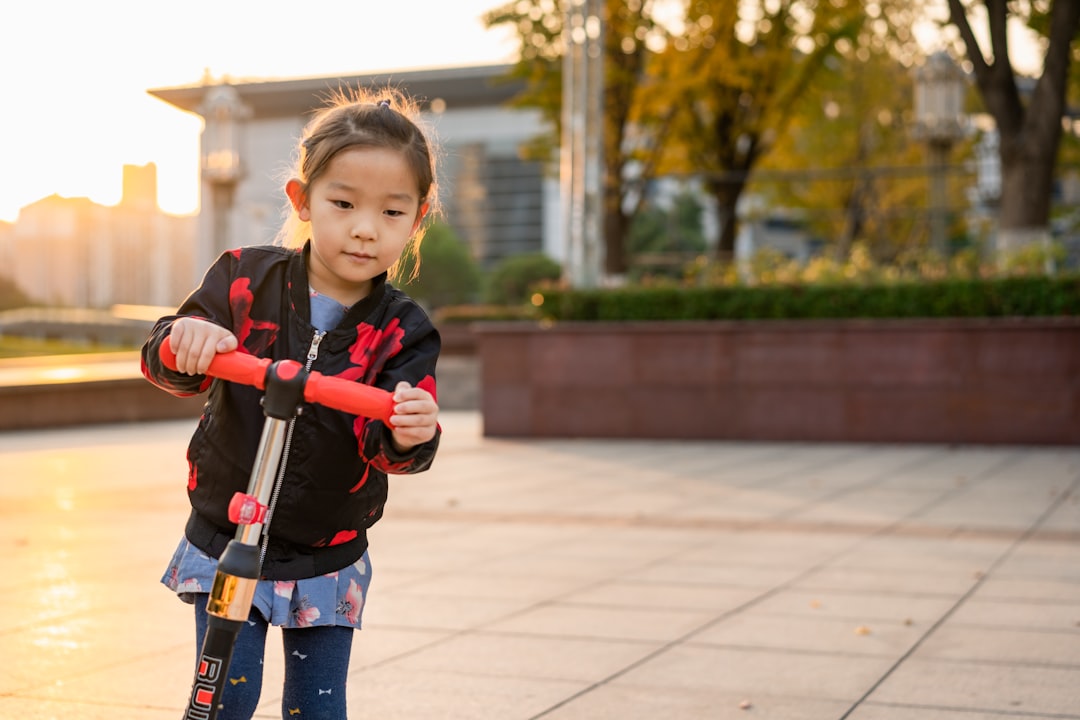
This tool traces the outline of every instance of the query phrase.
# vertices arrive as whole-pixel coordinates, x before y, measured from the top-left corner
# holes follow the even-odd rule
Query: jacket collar
[[[288,281],[290,298],[294,311],[306,322],[310,325],[311,317],[307,267],[310,255],[310,240],[295,255],[291,261]],[[383,273],[372,279],[372,289],[368,295],[351,306],[338,328],[328,334],[336,334],[344,330],[355,332],[356,326],[368,319],[377,308],[382,304],[387,293],[387,272]]]

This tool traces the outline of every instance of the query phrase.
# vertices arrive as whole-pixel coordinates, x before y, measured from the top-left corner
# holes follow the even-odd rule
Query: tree
[[[919,4],[904,1],[867,4],[866,21],[856,41],[837,40],[835,55],[828,56],[812,82],[794,106],[788,124],[752,176],[749,191],[764,198],[767,206],[791,208],[815,237],[821,237],[838,259],[846,258],[855,242],[868,248],[877,260],[889,262],[928,234],[925,215],[912,209],[926,205],[926,176],[920,166],[925,148],[911,134],[912,67],[923,53],[910,29],[925,11]],[[949,207],[962,203],[961,188],[953,185]]]
[[[958,30],[973,70],[979,93],[998,130],[1002,180],[999,222],[999,241],[1002,248],[1012,248],[1046,235],[1050,216],[1053,175],[1060,143],[1072,47],[1080,34],[1080,3],[1075,0],[948,0],[949,20]],[[1045,49],[1042,72],[1027,103],[1022,99],[1011,58],[1007,30],[1011,18],[1021,19],[1043,34]],[[989,47],[984,50],[975,34],[969,18],[979,14],[984,15],[989,33]]]
[[[698,194],[689,189],[684,189],[670,200],[670,208],[654,203],[648,203],[635,219],[628,238],[630,249],[635,253],[701,253],[705,248],[701,218],[703,209]]]
[[[625,238],[632,218],[639,206],[637,201],[627,201],[632,194],[626,171],[630,163],[640,159],[625,140],[634,120],[651,41],[662,31],[651,18],[652,0],[605,0],[604,67],[605,71],[603,152],[604,158],[604,224],[605,272],[621,276],[627,269]],[[529,157],[547,162],[554,160],[561,126],[562,84],[562,59],[565,49],[562,36],[565,17],[561,4],[555,0],[514,0],[491,11],[484,16],[486,26],[511,25],[516,29],[521,43],[520,58],[511,73],[512,77],[526,80],[527,88],[514,101],[515,106],[539,108],[553,130],[553,134],[535,139],[525,150]]]
[[[30,305],[31,303],[30,299],[16,283],[13,279],[5,277],[0,277],[0,310],[19,308]]]
[[[668,108],[667,114],[656,112],[645,117],[660,117],[662,125],[652,130],[673,136],[664,140],[665,162],[661,170],[701,173],[719,213],[720,235],[717,245],[718,260],[728,261],[733,257],[737,226],[736,209],[752,170],[784,131],[796,103],[841,39],[855,43],[866,16],[862,3],[852,0],[836,0],[828,3],[805,0],[691,0],[684,21],[685,28],[666,49],[655,67],[652,98],[657,108]]]

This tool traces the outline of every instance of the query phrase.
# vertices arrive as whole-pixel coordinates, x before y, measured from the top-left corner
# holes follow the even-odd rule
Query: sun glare
[[[198,83],[209,68],[213,78],[265,79],[358,74],[409,68],[508,62],[514,47],[507,32],[486,31],[479,16],[499,4],[496,0],[425,0],[414,3],[362,3],[328,0],[303,9],[292,0],[265,0],[257,5],[209,0],[151,3],[140,0],[101,0],[92,3],[64,2],[59,18],[55,3],[19,3],[4,10],[7,27],[18,28],[0,47],[9,112],[0,113],[0,136],[6,138],[0,221],[15,221],[21,208],[48,196],[87,197],[101,205],[117,205],[121,196],[123,166],[156,163],[160,207],[173,215],[198,211],[198,146],[202,120],[148,95],[148,89]],[[304,48],[296,30],[297,12],[355,21],[319,23],[318,43]],[[160,20],[168,16],[167,31]]]

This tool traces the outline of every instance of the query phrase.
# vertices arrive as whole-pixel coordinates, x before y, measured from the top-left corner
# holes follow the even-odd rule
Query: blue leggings
[[[346,720],[346,683],[353,635],[352,628],[340,626],[319,626],[306,628],[282,630],[285,664],[282,706],[282,719],[301,718],[305,720]],[[265,646],[268,624],[259,611],[253,608],[236,641],[222,697],[222,707],[217,716],[218,720],[249,720],[256,710],[261,692]],[[196,631],[197,635],[196,658],[200,656],[207,626],[207,593],[195,596]]]

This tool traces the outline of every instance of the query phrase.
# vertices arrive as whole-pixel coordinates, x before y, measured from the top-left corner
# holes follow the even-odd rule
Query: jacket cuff
[[[430,441],[419,444],[404,452],[397,451],[392,438],[392,432],[386,424],[382,424],[381,433],[381,445],[383,454],[389,462],[395,465],[414,461],[432,453],[433,448],[437,447],[441,431],[437,429],[435,437]]]

